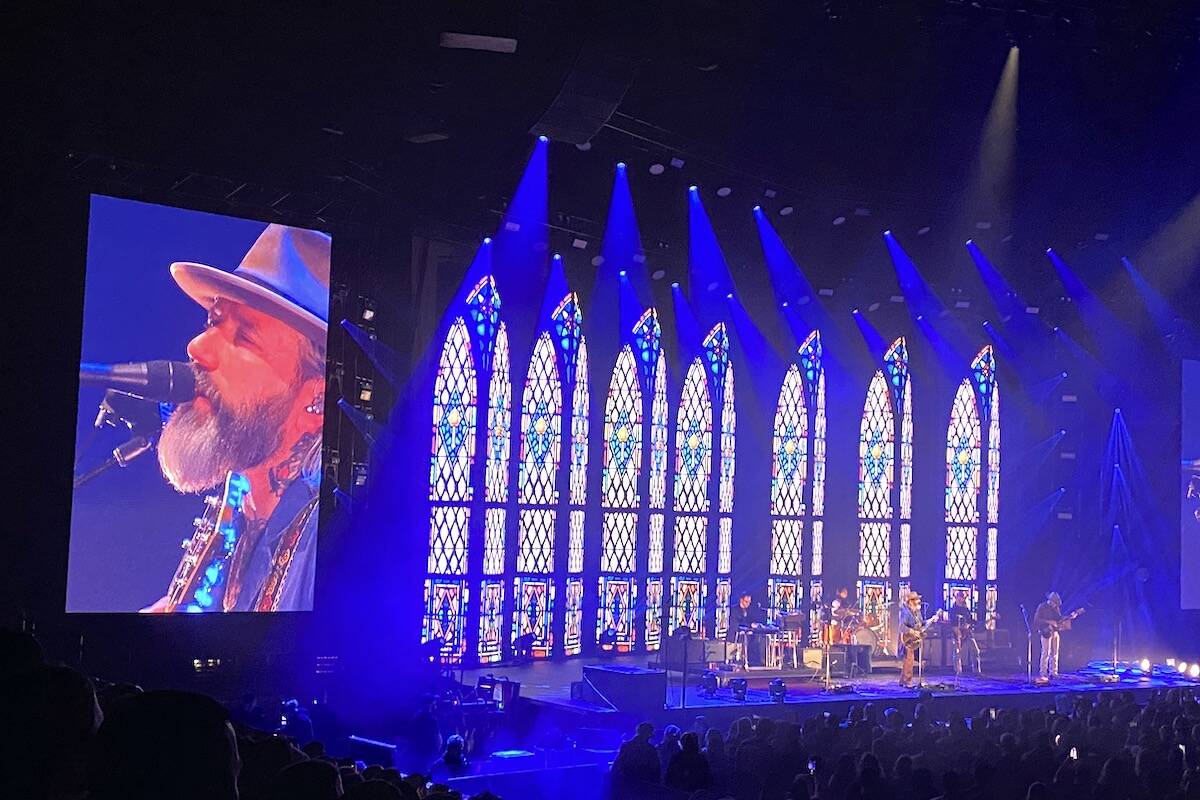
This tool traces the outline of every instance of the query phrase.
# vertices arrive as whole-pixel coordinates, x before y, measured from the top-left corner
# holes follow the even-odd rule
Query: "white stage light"
[[[655,175],[661,175],[665,170],[664,164],[659,163],[654,163],[649,166],[649,170],[650,174]]]
[[[1144,672],[1150,671],[1151,665],[1151,661],[1147,658],[1143,658],[1139,663],[1140,668]]]
[[[1194,678],[1200,678],[1200,664],[1192,664],[1189,669],[1188,673],[1189,677]]]

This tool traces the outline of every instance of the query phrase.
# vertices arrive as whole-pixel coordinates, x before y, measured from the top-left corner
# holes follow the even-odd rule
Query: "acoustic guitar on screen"
[[[1086,612],[1087,606],[1078,608],[1056,621],[1048,621],[1039,625],[1039,634],[1043,637],[1048,637],[1056,632],[1070,630],[1072,622]]]

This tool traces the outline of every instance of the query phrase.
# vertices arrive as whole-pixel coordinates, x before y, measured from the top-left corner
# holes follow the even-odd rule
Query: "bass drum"
[[[868,627],[861,627],[853,632],[851,643],[857,645],[870,645],[873,652],[879,648],[880,644],[879,636],[875,631]]]

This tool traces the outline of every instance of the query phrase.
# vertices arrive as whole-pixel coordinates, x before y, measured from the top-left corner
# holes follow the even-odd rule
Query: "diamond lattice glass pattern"
[[[910,377],[905,383],[901,408],[901,430],[899,474],[900,519],[911,519],[912,515],[913,450],[913,432],[912,381]]]
[[[815,520],[812,524],[812,576],[819,576],[822,574],[823,564],[823,520]]]
[[[706,569],[706,552],[707,518],[700,516],[678,516],[675,520],[673,571],[677,573],[704,573]]]
[[[568,524],[568,573],[577,574],[583,571],[584,553],[584,511],[579,509],[569,511]]]
[[[826,476],[826,413],[825,390],[825,376],[823,368],[818,377],[816,395],[816,412],[813,427],[813,478],[812,501],[813,515],[822,516],[824,512],[825,480]]]
[[[945,576],[947,580],[968,580],[972,581],[976,579],[977,541],[978,533],[976,528],[967,526],[949,526],[947,530],[946,551],[946,571]]]
[[[504,567],[506,524],[507,512],[505,508],[487,508],[485,514],[484,556],[483,567],[484,575],[499,575],[504,573]]]
[[[586,504],[590,398],[588,370],[588,353],[585,339],[581,337],[578,347],[576,381],[573,392],[571,434],[571,453],[569,483],[569,501],[573,506]]]
[[[734,494],[736,417],[735,404],[733,364],[728,364],[723,385],[723,399],[721,421],[721,440],[719,498],[719,511],[724,514],[733,512]]]
[[[635,358],[631,347],[625,346],[619,354],[613,372],[606,401],[604,431],[604,462],[602,478],[602,494],[604,506],[611,508],[637,508],[639,503],[638,486],[642,455],[642,399]]]
[[[987,533],[986,574],[986,580],[993,581],[997,579],[998,537],[998,532],[996,528],[989,528]]]
[[[905,522],[900,524],[899,548],[900,549],[899,562],[899,576],[901,579],[910,577],[911,562],[911,527],[909,523]]]
[[[703,363],[697,358],[692,363],[687,373],[677,417],[675,478],[674,482],[675,510],[681,512],[708,512],[708,486],[711,467],[712,433],[712,407]]]
[[[552,339],[548,333],[543,333],[535,345],[527,376],[522,403],[522,439],[518,489],[518,499],[520,503],[552,504],[557,502],[558,495],[555,483],[561,450],[562,392]]]
[[[469,514],[469,508],[460,506],[435,506],[431,509],[430,526],[430,543],[427,570],[430,574],[443,575],[462,575],[466,573]]]
[[[959,385],[952,407],[946,441],[946,487],[945,510],[947,522],[975,523],[979,520],[978,499],[980,487],[980,462],[981,430],[974,390],[969,379],[964,379]]]
[[[772,521],[772,548],[770,572],[775,575],[800,575],[802,566],[802,549],[803,521],[792,519],[777,519]]]
[[[442,350],[433,394],[431,465],[429,499],[436,502],[470,501],[472,495],[470,470],[474,460],[477,395],[477,381],[468,331],[464,319],[459,316],[450,327]]]
[[[859,516],[864,519],[879,519],[892,517],[891,491],[894,478],[894,419],[888,386],[882,371],[877,371],[870,383],[860,427]]]
[[[521,509],[519,515],[518,547],[517,572],[543,574],[552,573],[554,568],[554,525],[556,513],[554,509]]]
[[[714,638],[719,640],[724,638],[729,627],[730,603],[732,591],[731,581],[727,578],[717,579],[715,594],[716,601],[714,619]]]
[[[992,389],[991,405],[989,425],[987,499],[988,523],[997,524],[999,520],[1000,472],[1000,448],[1001,436],[999,390],[998,383],[994,383]]]
[[[890,577],[890,546],[891,524],[879,522],[865,522],[860,525],[860,544],[859,549],[860,557],[858,573],[862,576],[881,578]]]
[[[728,517],[721,517],[718,522],[719,527],[718,534],[718,564],[717,568],[718,574],[728,575],[731,571],[732,537],[732,519]]]
[[[601,554],[601,571],[608,573],[631,573],[635,571],[637,520],[637,512],[605,512],[603,520],[603,548]]]
[[[501,323],[497,332],[494,349],[493,368],[488,395],[488,416],[487,455],[485,485],[485,499],[490,502],[506,502],[508,498],[508,480],[511,439],[511,389],[509,344],[505,325]]]
[[[804,387],[800,369],[794,363],[787,371],[779,395],[774,423],[771,496],[771,512],[778,515],[804,515],[804,495],[807,472],[808,440],[807,410]]]
[[[648,573],[662,573],[664,565],[664,514],[651,514],[649,520]]]
[[[658,357],[654,377],[650,435],[650,478],[649,482],[650,508],[661,509],[665,507],[666,493],[668,446],[668,428],[669,424],[667,394],[666,367],[665,357],[660,353]]]

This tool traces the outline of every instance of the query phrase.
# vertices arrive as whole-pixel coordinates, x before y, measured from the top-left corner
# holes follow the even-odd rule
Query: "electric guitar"
[[[907,628],[901,627],[901,642],[904,647],[908,649],[914,649],[919,647],[932,624],[944,615],[944,610],[939,608],[929,619],[922,623],[916,628]]]
[[[221,610],[221,602],[227,582],[229,565],[240,534],[239,520],[250,485],[245,477],[237,473],[229,473],[221,496],[207,496],[203,513],[193,521],[193,535],[182,543],[183,555],[167,591],[165,611],[169,613],[179,611],[200,612]]]
[[[1056,621],[1047,621],[1039,625],[1039,635],[1043,637],[1049,637],[1055,632],[1070,629],[1072,621],[1086,612],[1086,607],[1081,607]]]

